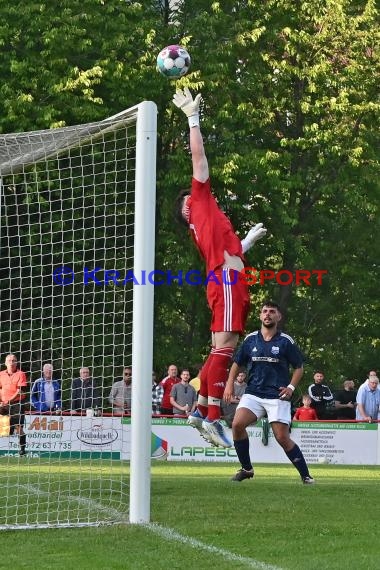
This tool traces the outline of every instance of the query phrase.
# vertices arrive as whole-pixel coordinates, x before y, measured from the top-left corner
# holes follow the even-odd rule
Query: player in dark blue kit
[[[249,441],[246,427],[256,422],[267,414],[274,436],[300,474],[303,484],[313,484],[314,480],[310,475],[303,455],[297,444],[289,436],[289,428],[291,421],[291,408],[290,399],[303,374],[303,357],[301,351],[290,336],[278,330],[278,324],[282,318],[279,306],[272,301],[264,302],[260,313],[261,329],[248,335],[236,353],[229,375],[223,398],[228,404],[232,398],[234,381],[242,366],[246,367],[248,372],[247,388],[238,405],[232,425],[232,429],[235,449],[242,467],[231,480],[239,482],[253,477],[254,473],[249,453]],[[289,365],[294,369],[289,383]]]

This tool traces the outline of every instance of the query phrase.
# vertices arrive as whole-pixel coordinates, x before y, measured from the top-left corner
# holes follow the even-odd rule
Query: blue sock
[[[309,471],[305,460],[301,450],[296,443],[293,448],[289,452],[285,452],[290,461],[291,461],[300,474],[302,478],[306,477],[310,477]]]
[[[244,438],[246,439],[238,440],[234,441],[234,446],[238,457],[243,469],[249,471],[253,469],[250,458],[249,451],[249,438]]]

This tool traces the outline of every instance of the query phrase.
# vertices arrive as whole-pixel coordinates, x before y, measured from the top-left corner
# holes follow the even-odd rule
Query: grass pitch
[[[201,570],[212,567],[222,570],[253,568],[264,570],[377,570],[379,566],[379,543],[377,537],[380,497],[380,467],[355,467],[324,465],[312,466],[311,471],[317,482],[315,486],[303,486],[294,468],[290,465],[257,465],[255,479],[233,484],[230,480],[237,466],[229,464],[156,462],[152,466],[151,525],[122,525],[96,528],[7,531],[2,533],[2,549],[6,557],[0,561],[0,568],[24,569],[37,566],[43,570],[58,566],[64,569],[92,570],[115,569],[187,569]],[[20,463],[18,477],[22,476],[23,469],[28,472],[29,482],[33,485],[33,471]],[[128,486],[128,465],[119,465],[125,473]],[[109,497],[99,496],[98,500],[109,504]],[[124,511],[128,510],[128,494]]]

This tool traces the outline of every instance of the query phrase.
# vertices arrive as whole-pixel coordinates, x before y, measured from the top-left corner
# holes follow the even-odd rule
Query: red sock
[[[213,347],[206,361],[201,370],[200,376],[201,382],[200,386],[199,395],[207,400],[208,396],[208,373],[212,361],[213,353],[215,349]],[[198,402],[197,408],[203,417],[207,417],[208,409],[207,405],[203,405]]]
[[[210,421],[219,420],[221,415],[221,411],[220,406],[228,376],[229,370],[234,349],[231,347],[227,347],[223,348],[213,350],[212,360],[209,368],[207,377],[208,381],[208,412],[207,417]]]

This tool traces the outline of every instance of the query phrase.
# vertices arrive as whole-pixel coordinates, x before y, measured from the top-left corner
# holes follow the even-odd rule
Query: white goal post
[[[134,277],[154,271],[156,185],[157,106],[153,102],[145,101],[103,121],[57,129],[0,135],[0,206],[1,256],[0,261],[1,371],[7,354],[16,354],[19,369],[26,373],[25,421],[26,447],[24,455],[20,434],[6,423],[6,414],[0,417],[0,483],[3,489],[3,508],[0,514],[0,529],[15,529],[112,524],[116,522],[147,523],[150,519],[151,385],[153,358],[153,283],[136,284]],[[53,382],[45,381],[44,364],[51,365]],[[128,387],[124,372],[127,367],[132,367],[132,384]],[[126,430],[126,418],[130,413],[131,421]]]

